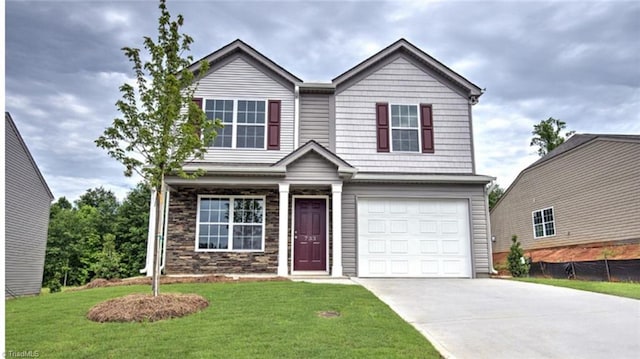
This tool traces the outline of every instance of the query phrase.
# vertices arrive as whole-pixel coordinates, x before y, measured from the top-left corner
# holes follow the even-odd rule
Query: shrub
[[[62,288],[62,284],[61,284],[59,279],[58,276],[55,276],[55,277],[51,279],[46,283],[46,287],[49,288],[50,293],[53,293],[60,292]]]
[[[106,279],[119,278],[121,277],[122,271],[120,259],[120,255],[115,251],[115,236],[112,234],[106,234],[104,240],[103,251],[97,255],[97,259],[95,263],[92,264],[90,268],[94,273],[94,278],[102,278]]]
[[[512,239],[512,244],[510,248],[510,251],[507,257],[508,267],[509,271],[513,277],[523,277],[528,276],[530,267],[530,263],[524,256],[524,252],[517,240],[517,236],[513,234]]]

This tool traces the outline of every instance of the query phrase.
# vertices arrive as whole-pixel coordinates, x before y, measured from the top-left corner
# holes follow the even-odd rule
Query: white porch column
[[[288,214],[289,202],[288,200],[289,196],[289,184],[279,183],[279,231],[278,264],[277,274],[280,276],[288,276]]]
[[[342,188],[342,184],[332,184],[332,230],[333,240],[332,277],[343,277],[342,256],[342,210],[341,206]]]

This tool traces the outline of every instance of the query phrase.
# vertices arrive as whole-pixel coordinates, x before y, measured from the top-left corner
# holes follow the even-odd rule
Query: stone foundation
[[[165,270],[166,274],[212,274],[235,273],[262,273],[277,274],[278,233],[279,213],[277,189],[225,189],[174,187],[177,191],[171,192],[169,207],[167,234],[167,246]],[[265,221],[265,241],[264,252],[196,252],[197,195],[233,195],[266,196]]]

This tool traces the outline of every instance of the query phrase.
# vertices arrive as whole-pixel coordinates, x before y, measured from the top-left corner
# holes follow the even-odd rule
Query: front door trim
[[[291,212],[290,238],[291,242],[291,261],[290,266],[292,275],[329,275],[329,244],[330,240],[329,235],[329,195],[292,195]],[[294,255],[295,255],[294,247],[295,243],[294,239],[295,225],[295,219],[296,199],[325,199],[325,216],[326,250],[325,271],[302,271],[294,269],[295,261]]]

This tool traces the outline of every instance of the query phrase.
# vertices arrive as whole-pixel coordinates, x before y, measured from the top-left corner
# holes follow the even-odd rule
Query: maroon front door
[[[293,244],[294,252],[294,264],[293,269],[297,271],[326,271],[326,203],[325,199],[296,198],[295,203],[295,223]]]

